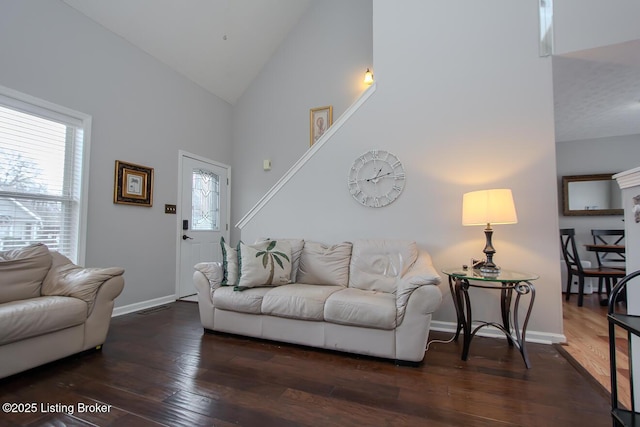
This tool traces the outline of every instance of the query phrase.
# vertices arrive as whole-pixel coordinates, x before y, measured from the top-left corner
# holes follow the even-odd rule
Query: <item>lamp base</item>
[[[498,276],[500,273],[500,268],[496,266],[484,266],[479,269],[482,274],[488,276]]]
[[[486,256],[486,261],[480,269],[481,273],[488,275],[499,275],[500,269],[493,261],[493,256],[496,252],[492,244],[492,237],[493,231],[489,222],[487,225],[485,231],[486,243],[485,247],[483,251]]]

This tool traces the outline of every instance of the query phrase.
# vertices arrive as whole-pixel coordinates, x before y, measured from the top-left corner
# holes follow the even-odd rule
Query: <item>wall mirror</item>
[[[612,215],[623,215],[621,191],[616,181],[612,179],[612,174],[596,174],[594,175],[583,175],[563,176],[562,180],[563,194],[563,214],[567,216]]]

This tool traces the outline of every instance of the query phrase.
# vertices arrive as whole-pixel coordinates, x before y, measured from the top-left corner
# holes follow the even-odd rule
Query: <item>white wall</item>
[[[195,85],[60,1],[24,1],[0,0],[0,85],[1,85],[92,115],[91,155],[86,266],[120,266],[125,268],[125,289],[116,302],[117,307],[175,295],[175,263],[177,234],[176,215],[164,215],[164,203],[177,203],[178,150],[182,149],[226,163],[231,161],[230,135],[231,106]],[[151,208],[112,204],[115,159],[155,168],[154,204]]]
[[[628,135],[603,138],[559,142],[556,147],[559,227],[564,228],[574,228],[576,232],[576,239],[580,246],[592,242],[591,229],[624,229],[623,216],[562,216],[562,176],[571,175],[585,175],[607,173],[618,173],[636,167],[640,158],[640,135]],[[596,261],[592,253],[581,250],[581,257],[587,260]],[[617,188],[617,183],[613,188]]]
[[[551,59],[538,57],[538,26],[537,3],[496,1],[426,2],[419,0],[395,2],[375,0],[373,11],[374,62],[377,90],[361,109],[242,230],[242,239],[248,241],[262,235],[303,237],[329,243],[367,237],[411,238],[432,254],[437,268],[460,265],[483,255],[484,239],[482,227],[461,227],[461,204],[463,192],[494,187],[512,187],[520,223],[495,227],[496,262],[505,268],[537,272],[541,277],[535,284],[538,291],[530,328],[554,340],[562,334],[557,206],[551,70]],[[408,175],[404,192],[394,204],[382,209],[365,208],[354,201],[347,190],[347,173],[354,158],[373,147],[394,152],[403,162]],[[474,317],[487,320],[499,320],[498,295],[494,292],[474,292]],[[455,316],[444,280],[445,303],[435,316],[438,321],[454,322]],[[242,126],[253,126],[248,120]]]
[[[265,234],[296,235],[329,242],[374,236],[412,238],[433,254],[436,266],[458,265],[480,255],[484,240],[481,228],[460,226],[461,193],[477,189],[502,186],[513,188],[520,223],[495,228],[496,262],[505,267],[539,272],[537,301],[530,330],[553,334],[562,332],[557,235],[558,227],[550,59],[537,57],[538,4],[495,0],[430,3],[418,0],[397,2],[375,1],[372,22],[369,1],[324,1],[314,5],[236,105],[231,119],[231,107],[60,2],[0,0],[0,84],[93,116],[87,266],[119,265],[127,269],[125,291],[116,304],[120,306],[174,294],[176,216],[163,214],[164,203],[176,203],[178,148],[233,164],[233,216],[237,221],[308,147],[308,109],[332,103],[336,119],[362,91],[362,71],[373,63],[378,90],[361,110],[241,233],[246,240]],[[404,161],[408,174],[406,190],[394,204],[378,211],[354,203],[346,190],[346,175],[353,158],[372,147],[391,150]],[[556,1],[556,52],[560,53],[637,38],[636,5],[617,0],[616,19],[600,19],[598,23],[616,23],[614,32],[584,28],[585,18],[574,22],[572,13],[585,10],[583,0]],[[156,179],[153,208],[112,205],[113,165],[116,159],[155,167]],[[488,319],[497,315],[496,295],[477,293],[473,313]],[[615,8],[599,9],[599,1],[589,0],[589,16],[604,17]],[[435,318],[448,322],[454,318],[449,299]],[[260,168],[265,157],[273,159],[273,171],[266,173]],[[230,143],[232,126],[234,134],[233,154]]]
[[[233,143],[232,224],[236,223],[263,195],[308,149],[310,141],[309,109],[332,104],[334,121],[352,104],[366,87],[363,82],[365,69],[372,66],[372,0],[323,0],[313,2],[309,9],[236,104],[233,111]],[[263,159],[272,159],[272,170],[267,172],[262,169]],[[235,243],[239,238],[239,232],[234,227],[231,238]],[[330,164],[324,174],[331,174],[333,169]]]
[[[554,53],[560,55],[575,51],[609,45],[633,40],[640,39],[640,26],[638,26],[638,18],[640,14],[640,2],[627,0],[554,0]]]

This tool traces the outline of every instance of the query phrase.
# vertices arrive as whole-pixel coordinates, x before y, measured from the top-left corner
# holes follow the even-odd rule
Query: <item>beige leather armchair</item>
[[[34,244],[26,247],[0,253],[0,361],[0,379],[7,376],[83,351],[101,347],[107,336],[115,299],[124,288],[123,268],[83,268],[72,263],[69,259],[54,251],[50,251],[44,244]]]

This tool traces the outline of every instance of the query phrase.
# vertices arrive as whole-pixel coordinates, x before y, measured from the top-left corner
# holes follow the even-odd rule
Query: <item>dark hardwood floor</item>
[[[0,402],[36,403],[38,409],[32,413],[0,413],[0,425],[64,426],[159,426],[385,426],[611,426],[608,398],[564,358],[553,345],[529,344],[532,369],[526,369],[518,351],[507,346],[505,340],[475,337],[468,362],[460,361],[461,342],[431,344],[423,364],[418,367],[397,366],[389,361],[219,334],[204,334],[199,322],[197,304],[178,301],[162,309],[114,318],[104,350],[65,359],[0,381]],[[82,404],[111,405],[106,412],[96,412],[97,407],[81,412]],[[448,339],[448,334],[432,332],[431,338]],[[72,415],[60,412],[62,404],[74,410]]]

